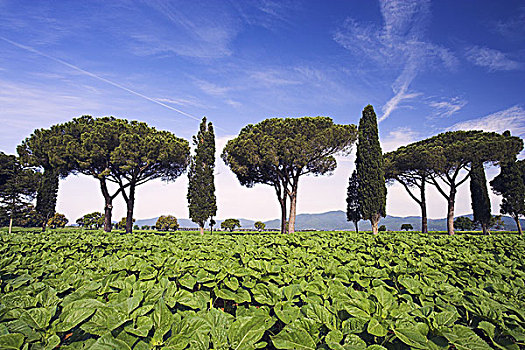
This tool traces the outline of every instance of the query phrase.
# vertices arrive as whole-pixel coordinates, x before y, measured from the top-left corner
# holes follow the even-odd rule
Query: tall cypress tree
[[[43,171],[36,197],[36,210],[41,221],[42,225],[42,230],[45,230],[48,219],[52,217],[55,213],[56,202],[59,183],[59,177],[66,177],[70,171],[67,157],[62,157],[65,152],[67,142],[64,136],[64,130],[63,125],[59,124],[53,126],[49,129],[37,129],[16,148],[21,160],[24,164],[29,166],[40,167]]]
[[[191,157],[190,166],[188,175],[189,181],[189,185],[187,197],[189,204],[189,216],[193,222],[199,225],[201,234],[203,234],[206,221],[216,215],[217,208],[216,201],[214,179],[215,155],[215,138],[212,123],[207,121],[204,116],[201,123],[199,131],[197,135],[193,137],[193,142],[196,147],[195,151],[195,155]]]
[[[371,222],[372,230],[374,234],[378,234],[378,225],[380,217],[386,216],[386,189],[384,171],[383,156],[378,135],[377,118],[372,106],[368,105],[364,109],[359,123],[358,134],[357,156],[356,160],[357,174],[359,181],[358,192],[362,218]]]
[[[347,190],[347,220],[353,222],[355,226],[356,234],[358,231],[358,223],[361,218],[361,215],[359,203],[359,195],[358,190],[359,184],[356,169],[354,171],[349,179],[349,184]]]
[[[491,217],[491,206],[487,188],[487,184],[484,167],[482,162],[473,162],[471,166],[470,177],[470,186],[472,205],[474,222],[480,223],[484,234],[488,234],[488,226],[490,225]]]

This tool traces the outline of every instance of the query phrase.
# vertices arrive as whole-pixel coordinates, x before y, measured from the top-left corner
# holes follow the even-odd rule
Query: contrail
[[[124,86],[90,72],[83,69],[58,58],[49,55],[29,46],[23,45],[8,39],[4,37],[0,36],[0,40],[1,39],[17,47],[39,55],[45,57],[91,77],[99,80],[121,89],[135,95],[157,104],[171,110],[179,113],[190,118],[199,121],[202,119],[195,116],[173,107],[140,93],[130,89]],[[218,129],[225,130],[216,126],[214,126]]]

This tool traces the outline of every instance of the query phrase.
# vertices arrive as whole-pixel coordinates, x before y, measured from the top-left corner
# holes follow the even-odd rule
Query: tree
[[[509,214],[515,220],[519,234],[522,235],[523,233],[520,223],[519,217],[525,215],[525,164],[524,160],[516,161],[513,159],[503,163],[501,166],[500,174],[493,179],[490,183],[493,191],[497,194],[503,197],[500,207],[500,212],[503,214]]]
[[[12,231],[13,221],[20,225],[23,217],[32,207],[28,209],[30,202],[34,199],[38,185],[39,179],[39,174],[32,169],[25,168],[20,162],[18,158],[13,155],[7,155],[0,151],[0,217],[5,217],[9,223],[9,234]]]
[[[258,221],[254,223],[254,227],[259,231],[263,231],[264,230],[266,226],[263,222],[259,221]]]
[[[273,186],[277,195],[281,209],[281,233],[285,232],[287,198],[290,200],[290,205],[288,229],[289,233],[293,233],[295,228],[296,207],[298,184],[301,176],[310,174],[315,175],[321,175],[333,173],[337,165],[334,154],[349,151],[356,138],[356,130],[355,125],[335,125],[330,117],[303,117],[301,118],[275,118],[267,119],[255,125],[249,125],[243,128],[238,136],[228,142],[223,151],[222,157],[225,162],[236,175],[241,185],[251,187],[258,183]]]
[[[236,227],[241,227],[240,222],[238,219],[225,219],[221,224],[221,228],[223,229],[227,229],[231,232],[233,232]]]
[[[55,211],[59,181],[59,177],[66,177],[70,171],[70,167],[69,158],[65,156],[65,152],[68,141],[64,132],[63,125],[55,125],[48,129],[37,129],[17,147],[17,151],[23,164],[27,166],[42,168],[42,174],[37,192],[36,201],[36,210],[39,215],[43,231],[49,219],[54,215]]]
[[[372,106],[369,105],[364,108],[359,124],[359,132],[356,163],[357,172],[357,176],[359,180],[358,192],[360,211],[363,219],[370,220],[373,234],[378,234],[378,225],[380,217],[386,216],[386,191],[383,160],[383,156],[379,141],[376,115]]]
[[[51,228],[63,228],[68,222],[68,221],[64,214],[56,213],[48,220],[47,225]]]
[[[459,217],[454,220],[454,227],[459,230],[470,230],[474,229],[475,225],[473,221],[467,217]]]
[[[458,187],[466,181],[470,175],[471,164],[476,162],[487,163],[497,163],[513,157],[523,148],[523,142],[520,138],[501,135],[496,133],[473,130],[474,131],[457,131],[442,133],[428,139],[416,142],[407,146],[424,155],[425,169],[429,170],[427,182],[435,186],[438,191],[447,201],[447,230],[450,235],[454,235],[454,215],[455,199]]]
[[[149,225],[142,225],[141,228],[143,230],[150,230],[151,228],[151,226]]]
[[[414,227],[410,224],[404,223],[406,224],[402,224],[400,229],[402,230],[409,231],[407,230],[412,230],[413,228]]]
[[[82,227],[88,229],[100,229],[104,224],[104,214],[103,214],[99,212],[94,212],[85,215],[81,218],[76,221],[77,224]]]
[[[384,158],[385,180],[389,183],[396,179],[405,189],[411,198],[420,206],[422,223],[421,228],[421,233],[428,233],[427,205],[426,204],[426,183],[429,178],[431,163],[428,162],[429,157],[428,152],[424,147],[411,145],[398,148],[396,151],[385,153]],[[414,192],[415,187],[419,193]]]
[[[379,232],[386,232],[387,230],[386,226],[385,225],[381,225],[378,229]]]
[[[109,117],[101,118],[93,118],[89,116],[83,116],[65,124],[65,133],[71,141],[67,143],[67,150],[66,157],[72,164],[74,171],[94,177],[99,180],[102,193],[105,199],[105,231],[111,231],[112,200],[121,193],[126,202],[127,210],[126,232],[132,232],[136,187],[148,181],[159,178],[165,181],[173,181],[184,172],[188,164],[189,150],[188,142],[167,131],[159,131],[145,123]],[[117,184],[118,188],[114,193],[110,193],[108,187],[108,181]]]
[[[489,234],[488,227],[489,229],[492,217],[490,200],[488,195],[487,184],[484,167],[482,162],[475,162],[471,163],[470,178],[471,205],[472,204],[474,222],[480,225],[484,234]]]
[[[178,229],[179,225],[177,220],[174,216],[170,215],[166,215],[168,216],[160,216],[157,220],[155,227],[157,230],[164,231],[168,231],[172,230],[174,231]]]
[[[215,215],[217,210],[214,180],[215,154],[215,138],[212,123],[206,124],[205,116],[202,120],[198,134],[193,138],[193,142],[196,147],[195,154],[191,158],[188,175],[189,183],[187,196],[189,204],[189,215],[193,222],[199,225],[201,235],[204,234],[204,226],[207,220]]]
[[[490,221],[489,226],[492,229],[500,230],[504,229],[504,223],[501,215],[494,215],[496,216],[492,216]]]
[[[357,176],[357,172],[355,169],[354,171],[349,179],[349,184],[347,190],[347,209],[346,213],[347,217],[347,221],[354,222],[356,234],[358,231],[358,221],[362,218],[360,210],[358,188],[359,184]]]
[[[115,228],[121,230],[126,230],[127,224],[127,217],[123,217],[119,222],[115,224]],[[134,223],[136,220],[133,218],[132,222]]]

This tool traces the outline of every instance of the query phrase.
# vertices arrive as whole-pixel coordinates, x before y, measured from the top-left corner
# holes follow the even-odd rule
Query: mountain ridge
[[[307,214],[298,214],[296,218],[296,230],[325,230],[329,231],[342,230],[355,230],[354,223],[346,221],[346,212],[339,210],[321,213]],[[404,217],[387,215],[385,218],[381,218],[379,225],[385,225],[388,230],[395,231],[400,230],[401,224],[411,224],[415,230],[421,230],[421,216],[408,216]],[[446,231],[446,218],[440,219],[428,219],[428,227],[429,231]],[[502,216],[505,230],[517,230],[516,224],[512,218],[508,216]],[[198,226],[189,219],[182,218],[178,220],[180,228],[198,228]],[[264,222],[267,229],[280,229],[280,219],[268,220]],[[254,229],[254,224],[257,220],[245,219],[239,219],[242,228],[247,229]],[[156,218],[138,220],[134,223],[140,227],[145,225],[154,226],[158,218]],[[370,230],[371,228],[369,221],[361,220],[358,224],[360,230]],[[217,219],[216,228],[220,227],[222,220]],[[519,219],[522,226],[525,224],[525,220]],[[461,215],[472,219],[472,214],[467,215]]]

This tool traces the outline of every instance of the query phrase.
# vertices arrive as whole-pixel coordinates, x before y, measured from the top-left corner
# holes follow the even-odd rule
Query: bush
[[[402,230],[409,231],[407,230],[412,230],[413,228],[414,227],[410,224],[402,224],[400,229]]]
[[[259,221],[258,221],[254,223],[254,227],[259,231],[261,231],[265,229],[265,224],[263,222]]]
[[[379,231],[383,232],[386,231],[387,231],[387,229],[385,225],[381,225],[378,230]]]
[[[229,230],[231,232],[233,232],[236,227],[241,227],[240,222],[238,219],[227,219],[221,223],[221,228]]]
[[[164,216],[160,216],[155,225],[155,229],[162,231],[168,231],[172,230],[174,231],[178,229],[179,225],[177,220],[175,216],[170,215]]]

